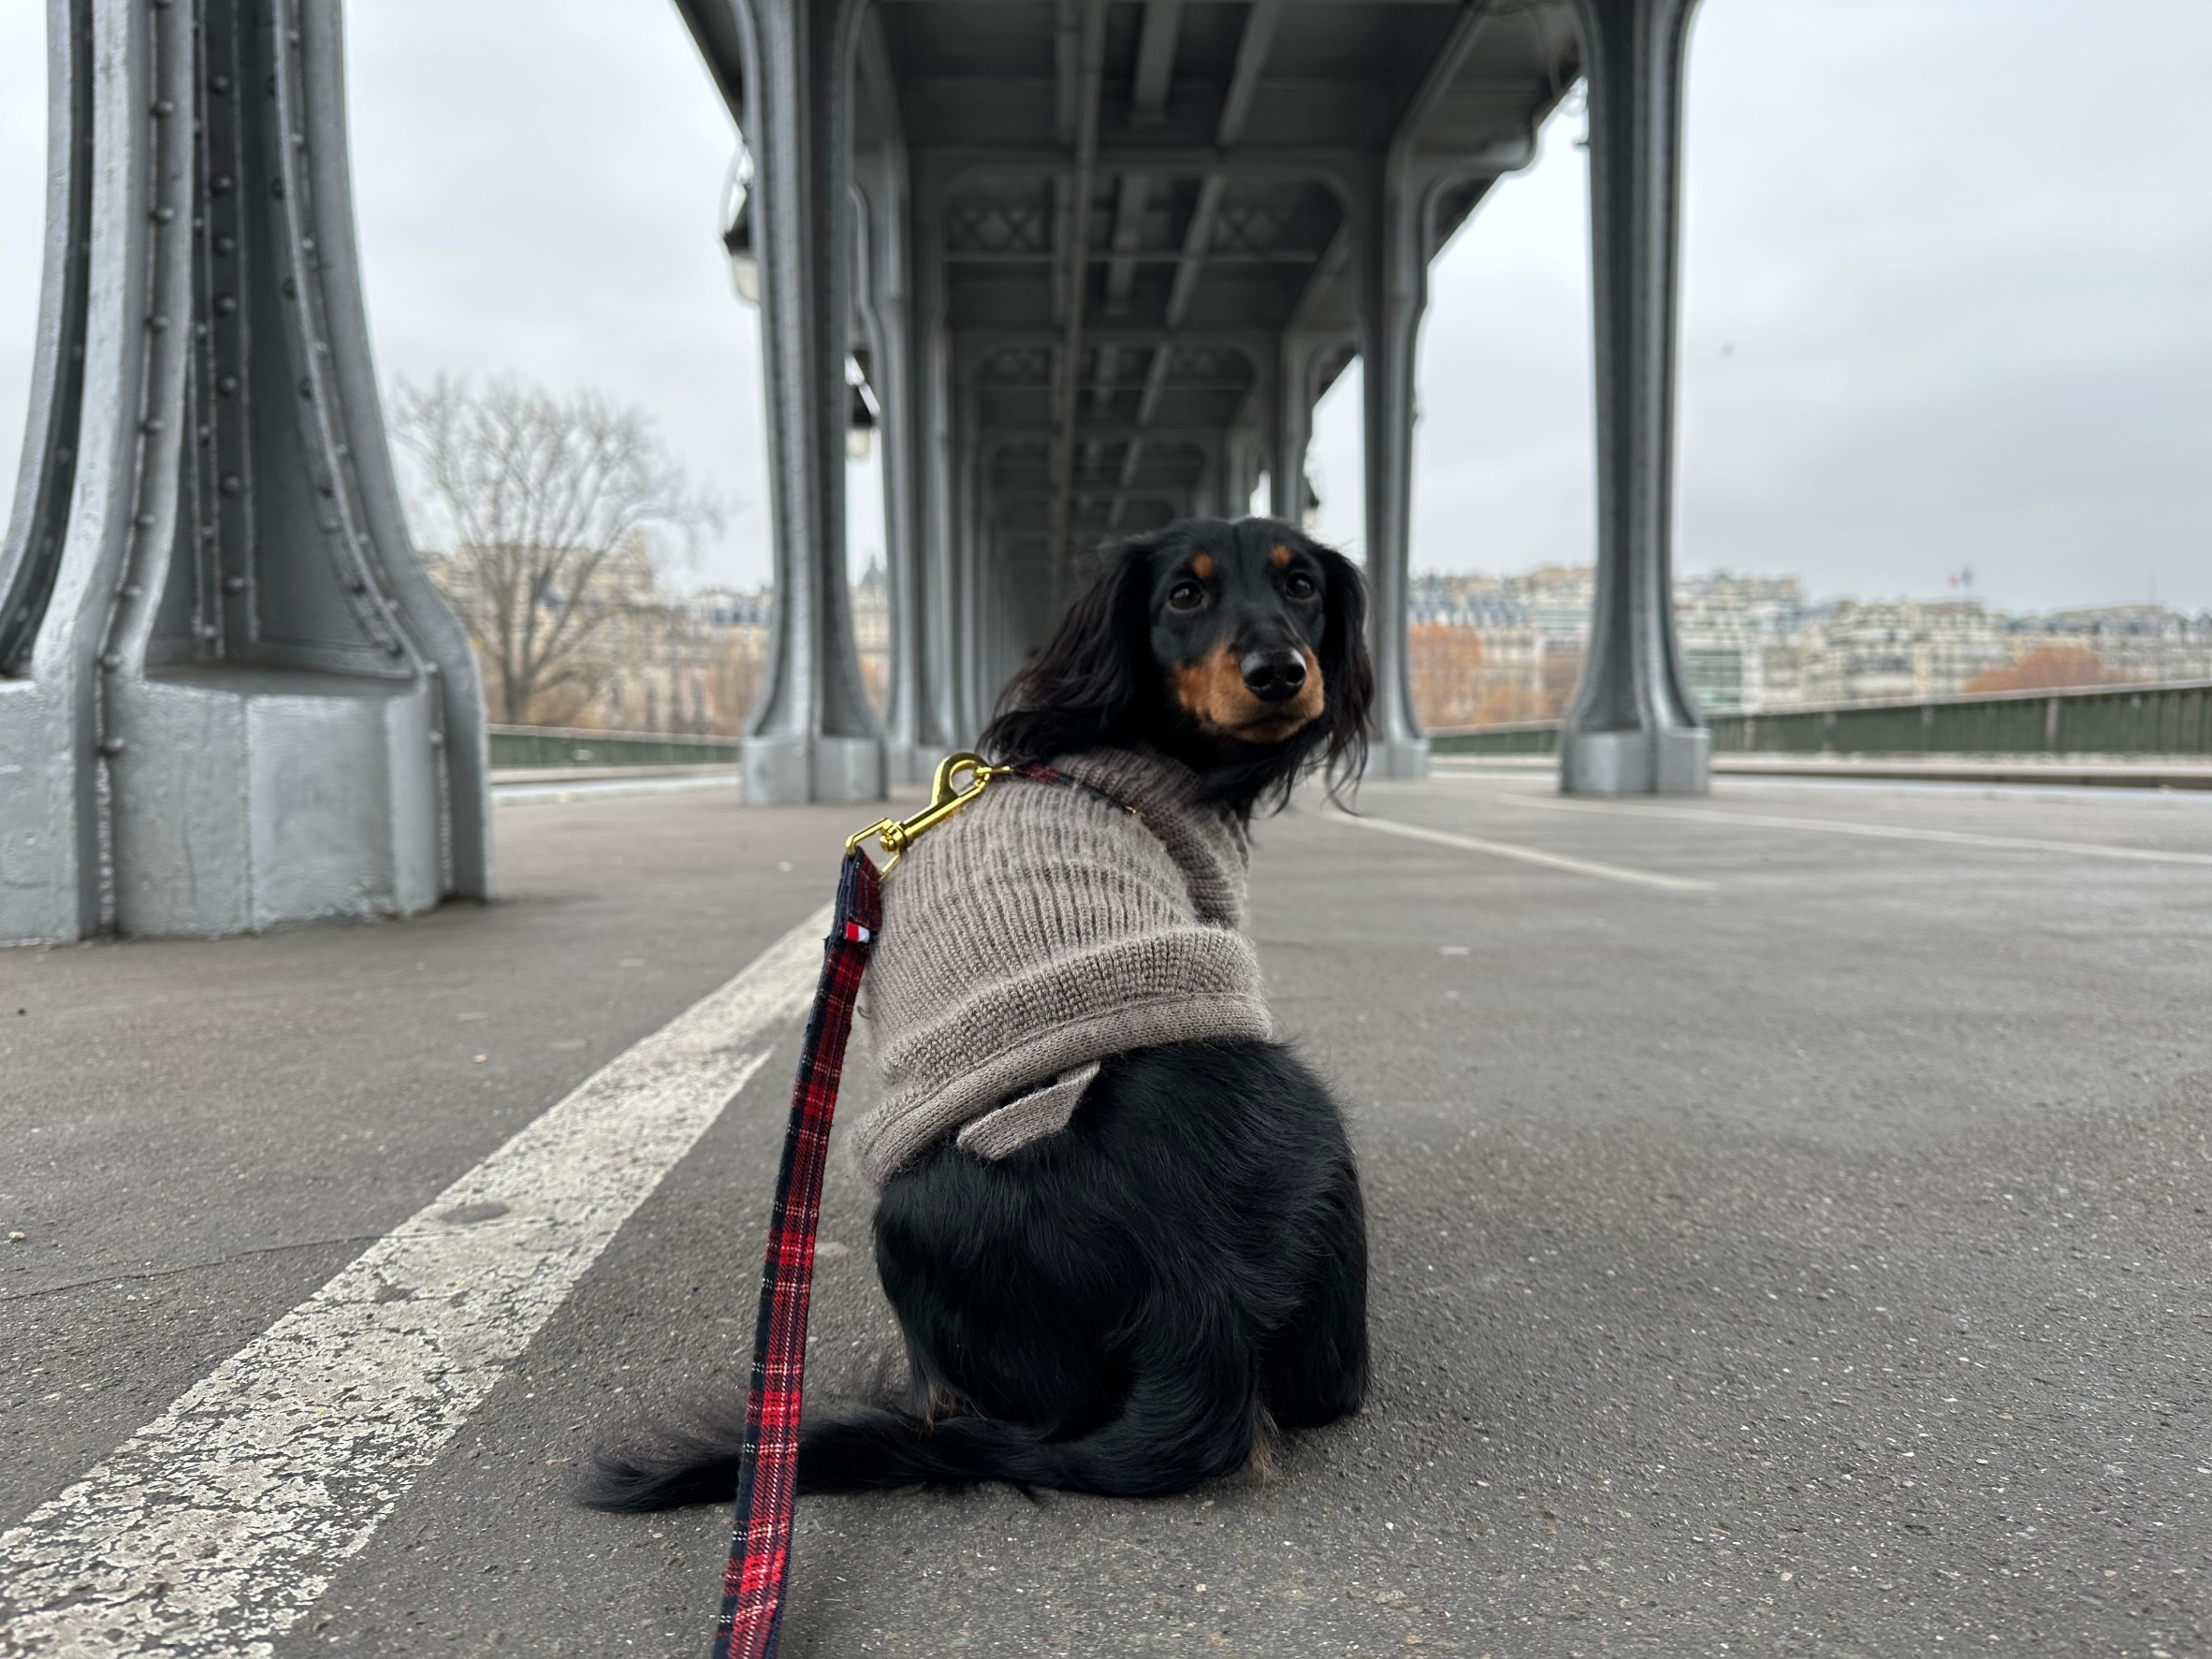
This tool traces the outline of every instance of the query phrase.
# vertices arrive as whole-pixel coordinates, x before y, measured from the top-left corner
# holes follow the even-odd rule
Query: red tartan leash
[[[790,1556],[807,1328],[824,1164],[857,992],[880,917],[880,876],[866,855],[855,847],[845,857],[822,973],[807,1026],[778,1178],[763,1271],[733,1534],[714,1647],[715,1659],[771,1659],[776,1651]]]
[[[779,1172],[763,1271],[733,1532],[712,1653],[715,1659],[773,1659],[778,1643],[790,1557],[809,1299],[824,1166],[857,992],[881,917],[880,882],[917,836],[976,797],[994,778],[1016,772],[1047,782],[1062,779],[1048,766],[993,767],[972,752],[951,756],[936,769],[931,805],[911,820],[884,820],[849,838],[822,973],[805,1035]],[[862,848],[872,837],[891,856],[880,873]],[[971,774],[965,790],[953,786],[962,771]]]

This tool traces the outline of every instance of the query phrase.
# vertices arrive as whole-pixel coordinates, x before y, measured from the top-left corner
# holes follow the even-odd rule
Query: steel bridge
[[[1588,670],[1559,742],[1563,788],[1605,794],[1702,790],[1710,744],[1678,663],[1668,596],[1673,345],[1682,65],[1692,0],[677,0],[756,167],[728,243],[755,270],[763,313],[777,597],[770,675],[741,749],[749,801],[873,799],[977,731],[1007,674],[1041,641],[1098,544],[1190,514],[1239,514],[1265,476],[1272,513],[1294,520],[1311,504],[1304,460],[1315,401],[1355,356],[1364,366],[1365,537],[1381,694],[1373,771],[1418,778],[1428,751],[1410,703],[1404,648],[1416,352],[1430,261],[1501,176],[1533,158],[1536,127],[1578,80],[1589,88],[1597,394],[1598,596]],[[51,98],[49,231],[33,404],[0,573],[0,940],[236,932],[334,913],[406,913],[488,889],[484,714],[468,639],[421,573],[400,507],[370,355],[348,182],[339,0],[49,0]],[[844,575],[847,359],[862,364],[882,427],[894,640],[889,708],[879,718],[860,679]]]

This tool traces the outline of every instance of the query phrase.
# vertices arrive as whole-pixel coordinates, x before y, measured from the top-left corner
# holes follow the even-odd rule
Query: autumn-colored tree
[[[1444,622],[1413,623],[1407,630],[1407,663],[1416,715],[1425,728],[1441,729],[1475,724],[1485,688],[1482,672],[1484,651],[1480,634],[1474,629]]]
[[[1471,724],[1480,727],[1536,721],[1553,718],[1557,712],[1550,700],[1541,691],[1515,682],[1500,680],[1486,686]]]
[[[2128,677],[2109,667],[2095,650],[2085,647],[2049,646],[2030,649],[2009,665],[1978,673],[1966,680],[1961,689],[1967,693],[2045,690],[2108,685],[2124,682]]]

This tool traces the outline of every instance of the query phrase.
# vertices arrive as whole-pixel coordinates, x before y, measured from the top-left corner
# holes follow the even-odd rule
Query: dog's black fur
[[[1134,1496],[1171,1493],[1240,1468],[1253,1453],[1264,1415],[1287,1429],[1320,1425],[1358,1409],[1367,1379],[1366,1244],[1361,1194],[1338,1109],[1321,1083],[1284,1048],[1261,1041],[1154,1046],[1108,1060],[1063,1132],[995,1162],[942,1142],[885,1186],[874,1222],[878,1273],[906,1337],[910,1376],[902,1404],[808,1408],[797,1471],[801,1492],[989,1481]],[[1019,764],[1103,746],[1152,745],[1198,769],[1211,796],[1242,817],[1286,797],[1299,773],[1324,764],[1335,782],[1358,773],[1372,688],[1360,574],[1348,561],[1281,522],[1185,521],[1115,548],[1047,648],[1011,686],[983,744],[994,759]],[[641,1448],[600,1454],[582,1496],[594,1506],[633,1511],[730,1499],[743,1419],[736,1410]]]

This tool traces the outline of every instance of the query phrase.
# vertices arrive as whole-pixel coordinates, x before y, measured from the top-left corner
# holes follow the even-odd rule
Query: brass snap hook
[[[855,851],[872,837],[888,855],[881,872],[886,876],[916,837],[981,794],[989,782],[1005,769],[993,767],[979,754],[962,750],[947,757],[934,770],[931,804],[913,817],[903,821],[887,818],[851,836],[845,845],[848,855]],[[969,775],[965,787],[956,782],[962,771]]]

